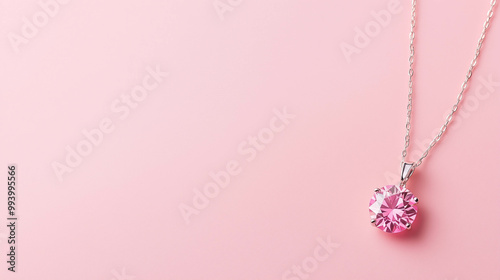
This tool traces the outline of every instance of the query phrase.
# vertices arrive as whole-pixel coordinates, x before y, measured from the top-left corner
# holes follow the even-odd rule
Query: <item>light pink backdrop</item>
[[[112,279],[160,280],[167,279],[302,279],[286,272],[294,267],[306,265],[308,279],[500,279],[500,171],[500,18],[494,18],[482,55],[456,122],[410,181],[410,187],[421,200],[419,215],[411,232],[395,236],[382,233],[369,225],[368,202],[374,188],[386,185],[399,170],[399,157],[403,144],[407,85],[409,14],[409,1],[360,1],[222,1],[228,10],[219,16],[211,1],[150,0],[74,1],[62,5],[33,38],[29,38],[15,51],[8,34],[21,34],[24,19],[43,11],[36,0],[1,0],[0,5],[0,164],[1,170],[0,278],[65,280]],[[452,105],[469,65],[489,4],[487,0],[419,1],[412,156],[421,152],[419,145],[426,145]],[[18,273],[6,271],[6,172],[9,163],[16,163],[19,170]],[[74,147],[85,138],[80,131],[94,129],[108,116],[115,127],[74,170],[58,179],[51,164],[65,162],[66,146]],[[212,180],[208,173],[223,170],[230,161],[239,163],[239,172],[187,225],[178,207],[183,204],[193,206],[194,189],[200,190]],[[115,100],[136,86],[156,67],[170,74],[123,120],[110,109]],[[276,111],[285,109],[295,116],[250,162],[237,148],[250,136],[267,133]],[[353,45],[357,27],[362,29],[373,24],[371,41],[347,57],[340,46]],[[371,11],[388,11],[388,4],[401,9],[378,31]],[[316,261],[320,241],[329,239],[336,245],[321,251],[323,261]]]

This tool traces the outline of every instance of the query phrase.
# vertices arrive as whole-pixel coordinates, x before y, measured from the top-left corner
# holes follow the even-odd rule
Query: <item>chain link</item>
[[[430,143],[428,147],[417,161],[413,164],[412,171],[421,164],[423,160],[427,157],[430,151],[441,139],[459,106],[474,70],[480,53],[480,51],[493,15],[493,11],[497,1],[495,0],[491,0],[490,7],[487,14],[487,18],[484,23],[482,32],[478,42],[474,57],[471,63],[460,91],[457,97],[456,102],[452,107],[451,111],[447,116],[444,123],[437,134]],[[409,73],[409,86],[406,125],[405,145],[402,154],[402,164],[404,163],[407,156],[407,152],[410,142],[411,119],[413,90],[413,80],[414,72],[413,68],[415,51],[414,46],[416,15],[416,4],[417,0],[412,0],[411,19],[410,42]]]

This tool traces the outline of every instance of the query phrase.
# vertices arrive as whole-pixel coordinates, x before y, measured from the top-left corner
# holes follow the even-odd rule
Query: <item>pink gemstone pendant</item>
[[[417,205],[418,199],[402,184],[397,185],[388,185],[380,189],[375,189],[375,193],[370,201],[369,208],[371,216],[371,223],[383,231],[390,233],[398,233],[410,228],[415,219],[417,212]]]
[[[415,167],[413,163],[402,162],[401,169],[401,182],[397,185],[388,185],[380,189],[375,189],[375,192],[369,204],[369,209],[371,216],[371,223],[378,228],[389,233],[398,233],[410,228],[416,217],[418,199],[406,187],[406,183],[415,170]]]

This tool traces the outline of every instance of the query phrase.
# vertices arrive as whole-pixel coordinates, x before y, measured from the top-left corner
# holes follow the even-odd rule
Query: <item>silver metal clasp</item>
[[[414,167],[414,163],[411,163],[403,162],[401,168],[401,180],[402,184],[405,184],[413,173],[415,168]]]

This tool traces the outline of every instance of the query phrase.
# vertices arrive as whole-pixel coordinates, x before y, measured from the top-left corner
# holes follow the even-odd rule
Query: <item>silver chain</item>
[[[412,171],[422,163],[423,159],[427,157],[430,151],[442,137],[457,110],[475,68],[486,33],[493,15],[493,11],[496,4],[496,0],[491,0],[490,8],[487,14],[487,18],[483,26],[483,29],[476,48],[475,54],[468,71],[465,79],[461,87],[460,93],[458,94],[456,102],[453,106],[451,111],[447,116],[439,132],[430,143],[427,149],[423,153],[421,157],[413,164]],[[414,32],[416,20],[416,4],[417,0],[412,0],[411,19],[410,41],[409,74],[409,86],[406,125],[405,145],[402,154],[402,164],[404,163],[407,155],[407,151],[410,143],[411,117],[412,110],[413,78],[414,72],[413,68],[415,51],[414,50],[414,44],[415,32]]]

